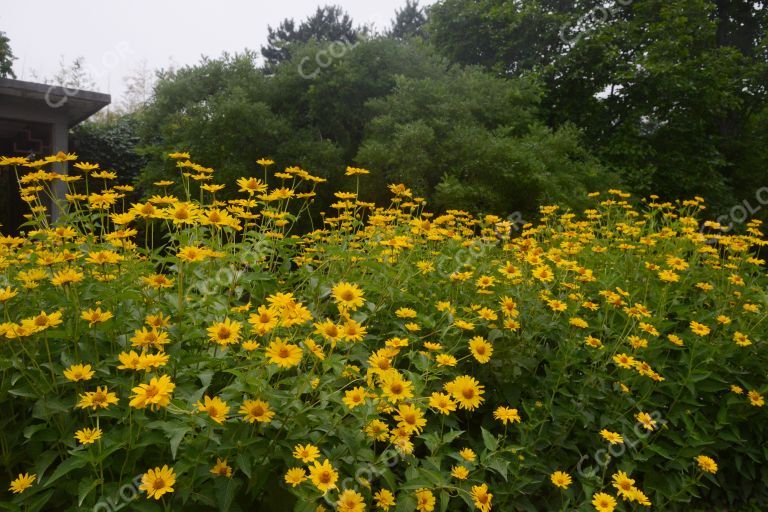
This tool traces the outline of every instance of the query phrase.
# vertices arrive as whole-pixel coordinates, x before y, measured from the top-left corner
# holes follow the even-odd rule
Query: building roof
[[[22,103],[32,105],[37,109],[43,108],[49,110],[53,114],[64,114],[69,127],[75,126],[111,103],[111,96],[107,94],[77,89],[73,89],[45,84],[5,78],[0,78],[0,118],[3,113],[1,106],[5,100],[17,104]]]

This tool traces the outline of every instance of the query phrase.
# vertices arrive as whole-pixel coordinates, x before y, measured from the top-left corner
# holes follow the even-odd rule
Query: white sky
[[[268,25],[276,26],[285,18],[293,18],[298,22],[312,13],[318,5],[338,4],[350,14],[356,25],[372,23],[379,29],[387,28],[396,10],[405,4],[405,0],[287,0],[273,1],[221,0],[38,0],[26,1],[0,0],[0,29],[10,38],[12,50],[17,58],[13,65],[18,79],[27,80],[53,76],[59,69],[60,59],[68,63],[82,56],[98,91],[113,94],[113,104],[118,105],[124,88],[124,77],[146,62],[150,69],[196,63],[202,55],[215,57],[226,51],[233,53],[248,48],[258,51],[266,41]],[[432,2],[423,0],[421,4],[426,5]]]

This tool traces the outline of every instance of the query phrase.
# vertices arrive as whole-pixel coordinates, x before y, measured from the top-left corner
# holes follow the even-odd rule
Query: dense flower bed
[[[0,493],[3,510],[236,510],[359,511],[534,510],[759,510],[766,500],[765,344],[766,280],[758,250],[766,244],[758,222],[748,224],[744,235],[727,235],[718,224],[698,221],[702,201],[636,201],[618,190],[592,194],[595,208],[576,213],[543,206],[538,222],[521,227],[492,215],[477,218],[459,210],[432,216],[404,185],[391,185],[392,203],[384,209],[365,202],[353,191],[369,171],[348,167],[348,183],[317,229],[296,235],[296,219],[308,211],[320,180],[297,166],[273,173],[271,161],[261,160],[259,176],[237,180],[241,200],[216,201],[215,171],[189,161],[189,154],[173,153],[185,193],[180,199],[164,192],[174,181],[157,182],[158,193],[140,203],[125,203],[129,186],[109,186],[115,174],[84,162],[70,164],[73,176],[56,174],[51,167],[76,157],[62,154],[37,162],[0,158],[0,172],[16,172],[31,211],[25,235],[0,237],[0,389],[0,460],[8,483]],[[55,185],[69,188],[60,221],[50,225],[46,205]]]

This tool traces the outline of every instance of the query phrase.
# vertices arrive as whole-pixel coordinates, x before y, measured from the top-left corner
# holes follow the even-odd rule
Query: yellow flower
[[[445,366],[452,367],[457,365],[457,359],[453,356],[449,354],[439,354],[434,358],[438,366],[445,367]]]
[[[716,318],[717,322],[723,325],[727,325],[731,323],[731,318],[725,315],[718,315]]]
[[[145,327],[139,330],[135,330],[134,336],[130,338],[131,344],[145,349],[153,346],[156,348],[161,348],[170,341],[166,332],[155,329],[147,330]]]
[[[37,478],[35,474],[30,474],[27,473],[23,474],[19,474],[17,478],[12,481],[10,485],[9,490],[16,494],[23,493],[26,489],[30,488],[36,479]]]
[[[618,471],[618,472],[612,475],[612,483],[613,487],[617,489],[619,495],[625,499],[628,499],[634,489],[634,484],[636,480],[629,478],[628,474],[622,471]]]
[[[602,492],[593,494],[592,504],[595,508],[597,512],[613,512],[617,504],[615,499],[610,495]]]
[[[343,333],[341,326],[337,325],[331,319],[327,319],[322,322],[314,324],[316,330],[315,332],[320,335],[325,339],[332,342],[335,347],[335,344],[341,337]]]
[[[733,334],[733,339],[738,346],[744,347],[748,346],[752,344],[752,342],[747,335],[737,331]]]
[[[338,479],[338,474],[328,460],[326,459],[322,464],[316,461],[313,464],[310,468],[310,479],[317,489],[324,493],[336,487],[336,482]]]
[[[436,500],[433,494],[430,490],[426,489],[418,489],[415,494],[417,502],[417,512],[433,512],[435,507]]]
[[[376,507],[382,510],[387,511],[396,504],[394,496],[392,492],[387,489],[382,489],[374,494],[374,499],[376,502]]]
[[[635,419],[642,424],[645,429],[649,431],[653,431],[656,427],[657,423],[656,421],[652,419],[651,415],[645,412],[640,412],[635,415]]]
[[[756,407],[761,407],[765,404],[764,397],[758,392],[753,390],[748,392],[748,398],[751,404]]]
[[[223,322],[216,323],[207,328],[208,336],[211,341],[220,345],[225,346],[238,343],[240,339],[240,332],[241,324],[235,321],[225,318]]]
[[[646,495],[639,489],[635,488],[628,492],[626,498],[630,501],[636,501],[639,505],[650,507],[652,504]]]
[[[347,405],[351,409],[364,404],[365,400],[366,390],[362,387],[357,387],[350,390],[346,391],[344,398],[342,399],[343,403]]]
[[[153,274],[153,275],[142,277],[142,282],[151,287],[157,289],[168,288],[173,287],[174,281],[162,274]]]
[[[5,302],[16,296],[18,292],[14,290],[9,286],[5,288],[0,288],[0,302]]]
[[[690,327],[692,331],[699,336],[707,336],[710,332],[710,328],[700,323],[693,321],[690,322]]]
[[[393,418],[398,421],[397,426],[409,434],[419,434],[427,422],[422,411],[418,408],[409,404],[401,404],[398,409],[397,413]]]
[[[142,476],[142,483],[139,488],[139,490],[147,492],[147,497],[159,500],[164,494],[174,492],[173,486],[176,481],[176,476],[174,470],[165,465],[162,468],[158,467],[151,469]]]
[[[396,403],[402,400],[408,399],[413,397],[412,388],[412,384],[410,381],[403,379],[401,375],[395,370],[390,370],[382,375],[380,385],[384,394],[391,403]]]
[[[40,314],[35,316],[35,317],[23,319],[20,326],[32,333],[41,331],[62,324],[62,313],[60,310],[50,314],[50,315],[41,310]]]
[[[104,387],[97,386],[96,391],[88,392],[80,395],[80,400],[77,405],[78,408],[91,408],[95,410],[99,408],[105,409],[109,407],[109,405],[118,403],[118,399],[115,393],[109,392],[106,386]]]
[[[84,364],[75,364],[64,370],[64,376],[69,380],[73,382],[83,381],[87,381],[91,379],[95,372],[91,368],[90,364],[82,365]]]
[[[89,322],[89,326],[93,327],[92,326],[97,323],[102,323],[108,320],[113,317],[112,313],[108,311],[102,312],[100,308],[96,308],[95,310],[93,309],[86,310],[81,313],[81,318]]]
[[[239,410],[240,414],[244,415],[244,419],[250,423],[259,422],[267,423],[272,421],[275,414],[270,408],[269,404],[267,402],[260,400],[246,400]]]
[[[395,315],[399,318],[416,318],[418,313],[414,310],[410,308],[400,308],[395,311]]]
[[[435,409],[441,413],[446,415],[456,410],[456,403],[449,394],[441,393],[437,392],[433,392],[430,398],[429,402],[429,406]]]
[[[633,368],[637,361],[634,358],[623,353],[621,353],[613,356],[613,360],[618,366],[622,368],[627,369]]]
[[[505,425],[509,423],[521,423],[521,418],[517,409],[500,406],[494,412],[494,418],[501,421]]]
[[[348,166],[345,172],[345,176],[362,175],[368,174],[371,172],[367,170],[362,168],[348,167],[350,166]]]
[[[363,292],[358,285],[345,282],[341,282],[332,287],[332,295],[339,308],[344,311],[354,311],[364,304],[364,296]]]
[[[313,462],[319,457],[320,453],[319,448],[311,444],[303,445],[299,444],[294,447],[293,457],[300,460],[305,463]]]
[[[342,325],[342,337],[346,340],[352,342],[357,342],[362,341],[364,337],[367,333],[367,330],[354,320],[350,318]]]
[[[463,448],[463,449],[459,451],[459,455],[465,460],[466,460],[470,462],[474,461],[476,459],[476,455],[474,451],[472,449],[468,448]]]
[[[256,334],[265,335],[276,327],[279,319],[277,311],[269,307],[263,305],[258,308],[257,313],[250,314],[248,321],[253,327]]]
[[[709,473],[714,474],[718,471],[718,467],[715,461],[711,458],[707,456],[703,455],[698,455],[695,459],[700,469],[704,471]]]
[[[206,249],[193,246],[186,246],[181,248],[177,253],[177,256],[180,260],[192,263],[193,262],[199,262],[204,260],[212,254]]]
[[[484,400],[482,396],[484,392],[484,386],[481,385],[472,377],[464,375],[458,377],[444,386],[446,391],[451,394],[458,404],[461,409],[473,410],[480,406]]]
[[[226,403],[217,396],[211,399],[210,397],[204,395],[204,403],[197,402],[198,411],[207,413],[213,421],[222,424],[226,418],[226,417],[229,412],[230,408]]]
[[[465,466],[461,465],[454,465],[451,470],[451,476],[459,480],[466,480],[469,474],[469,470]]]
[[[623,438],[620,434],[613,432],[607,430],[607,429],[603,429],[600,431],[600,435],[611,444],[620,444],[624,442]]]
[[[267,185],[260,180],[252,177],[248,178],[243,177],[236,180],[239,187],[239,191],[248,193],[250,195],[257,193],[264,193],[267,189]]]
[[[567,310],[567,304],[559,300],[549,300],[548,299],[547,304],[549,308],[556,312],[563,312]]]
[[[283,341],[281,338],[275,338],[266,349],[266,354],[268,357],[270,362],[277,365],[282,368],[289,368],[298,365],[301,360],[303,352],[300,346]]]
[[[228,465],[226,457],[225,459],[217,458],[216,464],[211,468],[210,473],[217,476],[223,476],[231,479],[233,472],[232,468]]]
[[[537,267],[533,270],[532,275],[540,281],[545,282],[550,282],[554,280],[554,274],[549,266],[545,265]]]
[[[491,509],[491,505],[493,494],[489,493],[487,485],[484,483],[478,486],[473,486],[471,492],[475,507],[483,512],[489,512]]]
[[[672,282],[670,283],[678,282],[681,276],[675,272],[671,270],[663,270],[658,273],[660,280],[667,282]]]
[[[325,359],[325,354],[322,347],[311,338],[307,338],[304,342],[305,346],[311,353],[321,361]]]
[[[175,388],[175,384],[173,383],[168,375],[162,375],[160,378],[152,377],[149,383],[143,383],[131,390],[134,394],[129,404],[132,407],[141,409],[149,406],[153,411],[161,407],[166,407],[170,402],[171,394]]]
[[[572,478],[569,474],[562,471],[555,471],[550,475],[550,479],[553,485],[557,487],[562,489],[566,489],[570,486],[572,482]]]
[[[389,429],[386,423],[380,420],[376,419],[368,423],[364,429],[364,431],[368,437],[378,441],[382,441],[386,440],[389,436]]]
[[[598,349],[603,347],[601,340],[590,335],[585,338],[585,343],[589,346],[594,348],[598,348]]]
[[[55,286],[64,286],[72,283],[76,283],[81,282],[84,278],[84,274],[76,271],[72,269],[67,269],[55,273],[51,279],[51,283]]]
[[[574,318],[569,319],[569,324],[575,327],[583,329],[588,327],[590,325],[583,319],[578,317],[574,317]]]
[[[479,363],[484,364],[490,361],[493,352],[493,348],[491,344],[481,336],[475,336],[470,340],[469,345],[472,355]]]
[[[365,504],[363,496],[351,489],[347,489],[340,494],[336,506],[337,512],[363,512],[365,509]]]
[[[299,467],[289,468],[284,477],[285,482],[293,487],[295,487],[307,480],[306,472],[303,468]]]
[[[670,342],[678,346],[683,346],[684,344],[683,340],[678,336],[674,334],[668,334],[667,337]]]
[[[129,352],[123,352],[118,355],[118,358],[121,363],[122,364],[116,368],[120,369],[124,369],[139,370],[139,365],[141,360],[139,355],[134,351]]]
[[[83,428],[83,429],[76,431],[74,436],[80,443],[84,445],[91,444],[102,437],[102,430],[98,428]]]

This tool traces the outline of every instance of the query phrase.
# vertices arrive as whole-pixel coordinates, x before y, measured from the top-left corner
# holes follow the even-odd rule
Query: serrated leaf
[[[484,444],[487,450],[491,451],[491,452],[495,451],[498,447],[498,439],[483,427],[481,427],[481,432]]]

